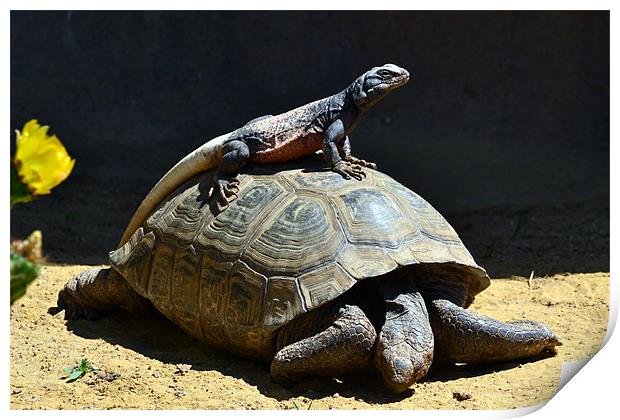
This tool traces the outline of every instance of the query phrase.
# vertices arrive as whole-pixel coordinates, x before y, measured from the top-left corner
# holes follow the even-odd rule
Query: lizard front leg
[[[348,179],[352,177],[358,180],[362,179],[366,176],[360,165],[350,163],[342,159],[341,158],[338,149],[338,143],[343,141],[345,137],[345,132],[344,123],[339,119],[338,119],[328,126],[324,133],[323,149],[323,156],[325,161],[331,168],[335,172],[340,174],[343,178]]]
[[[377,165],[375,163],[359,159],[351,155],[351,148],[349,138],[348,136],[345,136],[337,145],[339,153],[342,159],[350,163],[364,167],[367,167],[373,169],[377,169]]]
[[[222,147],[222,160],[218,169],[214,174],[213,185],[213,193],[219,204],[222,209],[226,208],[237,196],[239,189],[239,180],[237,176],[241,167],[245,164],[250,154],[248,146],[242,141],[234,140],[225,143]]]

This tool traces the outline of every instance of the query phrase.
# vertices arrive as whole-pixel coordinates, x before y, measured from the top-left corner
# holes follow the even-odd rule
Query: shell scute
[[[441,242],[447,245],[463,246],[457,234],[441,214],[420,196],[387,176],[380,182],[385,190],[389,191],[394,198],[403,205],[404,214],[408,214],[415,223],[417,228],[421,234],[432,240]]]
[[[284,203],[266,220],[258,231],[254,240],[250,241],[241,259],[254,269],[271,276],[295,276],[310,271],[316,267],[333,261],[339,249],[345,245],[345,239],[338,227],[336,219],[330,206],[321,198],[313,195],[306,195],[299,193]]]
[[[228,325],[237,326],[256,326],[262,318],[263,302],[263,296],[267,282],[267,277],[256,272],[248,267],[245,263],[239,261],[233,265],[230,274],[228,300],[226,310],[226,317]]]
[[[350,288],[355,283],[355,279],[350,276],[337,264],[330,264],[310,272],[306,273],[299,277],[299,284],[301,292],[308,308],[317,307],[339,295]]]
[[[248,235],[252,234],[254,226],[261,222],[261,214],[269,214],[270,207],[280,200],[280,196],[287,194],[286,189],[277,182],[269,180],[259,180],[249,183],[248,187],[241,191],[238,198],[232,202],[228,208],[213,218],[207,218],[210,223],[203,224],[201,228],[195,231],[194,247],[204,251],[213,249],[220,252],[219,258],[231,261],[237,259],[246,244]]]
[[[267,281],[267,277],[251,269],[241,261],[237,261],[232,267],[229,278],[229,290],[225,316],[227,326],[228,338],[234,342],[244,343],[247,348],[259,352],[271,351],[269,340],[265,339],[265,335],[270,334],[262,326]]]
[[[387,250],[373,246],[350,246],[339,256],[339,263],[349,275],[358,280],[366,278],[373,277],[386,273],[395,269],[398,265],[393,259],[389,257]]]
[[[147,287],[147,294],[156,307],[165,314],[171,313],[172,306],[171,301],[171,292],[170,292],[173,275],[176,248],[161,242],[155,249],[153,257],[149,279]]]
[[[344,187],[347,181],[339,174],[329,171],[321,171],[319,172],[298,170],[300,171],[294,171],[286,176],[286,179],[294,185],[297,190],[305,190],[327,192],[337,191],[343,187]]]
[[[365,187],[355,189],[333,197],[336,209],[343,226],[348,242],[358,245],[370,245],[382,248],[398,248],[415,234],[417,230],[407,219],[400,210],[398,204],[393,201],[381,191]]]
[[[132,283],[135,290],[143,297],[147,297],[147,287],[151,270],[151,262],[155,245],[155,236],[152,231],[145,235],[142,227],[139,228],[125,245],[117,250],[110,252],[109,259],[112,266],[123,275],[123,277]]]
[[[153,231],[162,241],[174,246],[181,248],[187,247],[192,244],[193,239],[199,226],[203,221],[206,206],[208,211],[208,204],[200,188],[189,188],[168,201],[163,212],[156,212],[147,222],[146,228]]]
[[[203,336],[207,338],[210,342],[218,344],[225,342],[224,338],[228,336],[226,324],[226,307],[228,300],[230,289],[228,280],[233,264],[229,262],[216,262],[203,255],[200,278],[199,303],[199,310],[198,314]]]
[[[199,329],[199,320],[196,315],[199,311],[199,300],[201,273],[201,258],[193,252],[189,252],[184,250],[178,250],[175,254],[172,283],[171,288],[171,301],[173,308],[173,313],[176,320],[191,329]]]
[[[297,315],[297,314],[305,312],[304,300],[299,289],[296,279],[291,277],[281,277],[275,276],[268,279],[266,295],[264,326],[278,326],[283,324]]]

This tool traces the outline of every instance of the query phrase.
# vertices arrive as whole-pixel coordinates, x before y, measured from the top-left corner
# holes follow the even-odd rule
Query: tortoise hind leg
[[[450,362],[463,363],[476,363],[492,361],[508,361],[537,355],[545,350],[555,351],[555,346],[562,345],[561,341],[549,328],[542,324],[534,321],[522,320],[505,323],[461,307],[447,300],[441,299],[434,299],[429,306],[429,316],[435,339],[437,354],[441,358]]]
[[[59,292],[56,311],[65,310],[65,319],[74,319],[85,318],[91,320],[99,319],[119,309],[130,314],[138,314],[144,312],[150,305],[148,301],[135,292],[122,276],[113,269],[89,269],[82,272],[68,282],[63,289]]]
[[[271,375],[273,380],[285,386],[290,386],[294,383],[313,376],[327,376],[331,377],[361,369],[369,365],[369,361],[376,338],[375,329],[364,313],[359,307],[351,305],[345,305],[332,318],[329,326],[315,335],[296,341],[281,348],[274,357],[271,364]]]

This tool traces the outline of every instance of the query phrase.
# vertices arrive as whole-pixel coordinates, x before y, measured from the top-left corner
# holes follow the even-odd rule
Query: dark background
[[[236,128],[255,116],[280,113],[341,90],[370,67],[391,62],[407,68],[413,76],[409,84],[390,95],[366,116],[351,136],[354,155],[377,162],[380,169],[422,195],[450,221],[479,263],[494,276],[609,270],[609,12],[350,12],[11,12],[11,129],[20,129],[27,120],[36,118],[58,135],[77,162],[72,175],[49,196],[11,210],[11,235],[24,238],[32,229],[42,228],[49,261],[68,263],[105,263],[108,251],[114,249],[136,206],[157,180],[183,156],[208,139]]]

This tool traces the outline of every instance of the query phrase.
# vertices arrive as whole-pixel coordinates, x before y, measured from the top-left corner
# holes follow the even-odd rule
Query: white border
[[[617,64],[618,35],[615,2],[594,0],[587,1],[549,1],[537,0],[505,1],[501,2],[472,0],[466,2],[452,1],[432,1],[416,2],[409,0],[393,0],[389,2],[380,2],[367,0],[349,1],[318,0],[301,2],[263,0],[259,2],[225,1],[213,2],[178,0],[171,2],[156,0],[146,2],[110,0],[106,1],[57,1],[51,2],[23,0],[3,2],[9,6],[2,17],[1,43],[5,58],[9,56],[10,40],[10,10],[69,10],[197,10],[202,9],[225,10],[259,9],[321,10],[340,10],[353,9],[382,10],[386,8],[407,10],[611,10],[611,116],[617,109],[618,88],[612,77],[620,71]],[[549,416],[563,418],[606,418],[615,410],[618,393],[615,385],[619,372],[617,357],[619,350],[617,334],[609,339],[617,318],[618,302],[618,289],[612,276],[610,324],[607,344],[582,370],[574,380],[570,380],[548,404],[530,414],[531,418],[548,420]],[[173,413],[165,411],[117,411],[110,413],[103,411],[37,411],[31,412],[9,411],[10,372],[8,316],[7,312],[6,326],[2,331],[2,384],[3,406],[10,416],[94,417],[111,415],[123,417],[130,416],[153,416],[167,418]],[[437,418],[496,418],[515,417],[533,411],[536,407],[522,410],[458,411],[392,411],[386,413],[371,411],[346,411],[340,410],[330,413],[323,411],[318,414],[353,418],[388,415],[392,418],[430,417]],[[228,411],[206,412],[198,411],[178,411],[182,416],[255,416],[277,418],[296,416],[316,416],[318,412],[308,411],[283,411],[250,412]],[[10,64],[8,58],[2,68],[4,75],[4,100],[0,101],[5,135],[11,132],[10,121]],[[5,226],[5,245],[9,239],[8,171],[1,186],[4,203],[2,207],[2,222]],[[613,274],[617,271],[617,240],[618,226],[617,219],[611,219],[611,265]],[[618,186],[618,168],[611,166],[611,214],[618,209],[618,195],[614,187]],[[611,139],[618,139],[617,123],[611,118]],[[618,146],[616,141],[610,141],[611,156],[618,158]],[[5,302],[9,301],[8,286],[5,282],[0,299]],[[8,274],[8,261],[0,258],[0,270]],[[9,162],[9,142],[5,139],[4,161]]]

